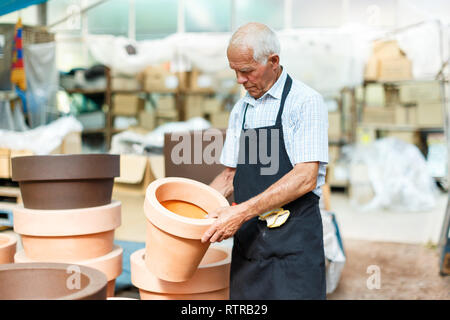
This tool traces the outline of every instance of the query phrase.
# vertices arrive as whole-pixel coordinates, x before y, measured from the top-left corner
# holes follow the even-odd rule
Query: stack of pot
[[[13,209],[14,219],[14,231],[21,235],[23,250],[16,253],[14,259],[16,263],[52,262],[65,263],[85,266],[100,270],[105,274],[108,282],[107,292],[108,298],[114,295],[115,280],[122,272],[122,248],[113,244],[115,229],[121,225],[121,202],[111,200],[114,177],[120,176],[120,159],[118,155],[100,154],[87,154],[85,155],[61,155],[17,157],[12,159],[12,180],[18,181],[24,204]]]
[[[173,177],[159,179],[153,182],[148,186],[144,203],[147,229],[146,238],[146,248],[134,252],[131,256],[131,279],[133,284],[139,288],[141,299],[181,299],[185,300],[204,299],[229,299],[229,277],[231,257],[231,249],[221,246],[210,246],[209,242],[201,243],[202,234],[213,224],[214,219],[208,218],[194,218],[170,211],[162,204],[168,201],[180,201],[189,205],[194,205],[207,213],[219,207],[229,206],[228,202],[219,192],[205,184],[190,179]]]
[[[16,252],[16,248],[17,240],[15,236],[10,234],[4,234],[0,233],[0,264],[6,264],[13,263],[14,261],[14,256]]]

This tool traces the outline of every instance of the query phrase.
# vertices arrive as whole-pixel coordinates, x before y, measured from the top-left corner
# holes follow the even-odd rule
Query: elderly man
[[[280,64],[280,45],[275,33],[265,25],[257,23],[249,23],[238,29],[232,36],[227,51],[229,65],[236,73],[238,83],[243,85],[248,93],[236,103],[231,113],[226,138],[220,161],[226,168],[210,185],[227,197],[233,192],[237,205],[218,209],[208,215],[217,219],[203,236],[202,241],[216,242],[234,236],[234,244],[232,253],[230,299],[325,299],[326,294],[324,249],[322,223],[318,204],[325,177],[325,167],[328,160],[327,111],[321,95],[301,82],[292,79]],[[267,153],[278,162],[270,165],[277,170],[268,170]]]

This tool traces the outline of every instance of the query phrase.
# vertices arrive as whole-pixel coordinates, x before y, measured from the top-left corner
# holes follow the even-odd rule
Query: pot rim
[[[187,224],[202,228],[201,234],[204,231],[216,221],[216,218],[210,218],[200,219],[185,217],[172,212],[167,209],[156,199],[156,190],[165,184],[179,182],[195,186],[216,197],[222,206],[229,206],[229,204],[225,197],[216,190],[209,186],[203,183],[190,179],[178,177],[168,177],[157,179],[148,185],[144,202],[144,209],[145,215],[155,226],[164,231],[182,237],[192,238],[196,239],[197,237],[191,236],[192,232],[184,227],[180,227],[180,224]],[[156,215],[154,214],[153,210],[149,210],[148,206],[152,207],[162,214]],[[171,225],[175,222],[176,226]]]
[[[86,297],[90,296],[100,291],[104,288],[106,289],[107,283],[106,276],[100,271],[96,269],[84,266],[77,265],[80,269],[81,273],[88,277],[89,283],[86,287],[78,292],[70,294],[56,298],[56,300],[71,300],[82,299]],[[0,265],[0,273],[4,271],[24,270],[43,269],[51,271],[52,270],[63,270],[67,271],[70,266],[75,264],[61,263],[45,263],[37,262],[35,263],[20,263],[4,264]]]
[[[114,280],[122,273],[123,269],[122,264],[123,254],[123,250],[119,245],[114,245],[113,250],[109,253],[100,257],[85,260],[69,261],[64,262],[64,263],[81,265],[93,268],[103,272],[106,276],[108,281]],[[46,262],[50,263],[53,261],[37,261],[30,258],[26,255],[25,250],[21,250],[14,255],[14,263],[29,263]]]
[[[113,230],[121,225],[121,202],[113,199],[110,204],[95,207],[71,209],[52,210],[30,209],[24,207],[23,204],[17,206],[13,209],[14,231],[19,234],[33,236],[69,236],[93,234]]]
[[[0,250],[5,248],[13,246],[17,244],[17,237],[13,235],[9,234],[4,234],[0,233],[0,238],[6,238],[9,240],[4,244],[0,245]]]
[[[114,154],[99,153],[97,154],[69,154],[47,155],[38,155],[14,157],[11,159],[12,181],[45,181],[68,180],[108,179],[120,176],[120,155]],[[92,161],[99,165],[92,166]],[[53,170],[42,170],[49,167]]]
[[[198,267],[194,274],[189,280],[181,282],[173,282],[160,279],[149,270],[145,263],[145,248],[136,251],[130,256],[131,270],[131,279],[133,284],[140,289],[151,292],[169,294],[179,294],[200,293],[211,292],[223,289],[229,286],[229,280],[226,286],[220,285],[220,281],[209,281],[203,286],[198,285],[199,281],[204,280],[207,276],[217,277],[225,272],[229,273],[232,249],[222,245],[211,245],[207,252],[211,250],[218,250],[226,253],[226,257],[216,262],[202,265]]]

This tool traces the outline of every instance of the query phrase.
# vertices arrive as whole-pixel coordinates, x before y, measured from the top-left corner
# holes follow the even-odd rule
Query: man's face
[[[229,47],[227,50],[227,55],[230,67],[232,69],[236,72],[237,82],[243,85],[244,87],[251,96],[256,99],[260,98],[265,92],[267,92],[276,80],[277,76],[277,71],[279,64],[279,59],[277,55],[273,55],[269,57],[267,62],[265,65],[261,64],[254,60],[253,55],[253,50],[248,48]]]

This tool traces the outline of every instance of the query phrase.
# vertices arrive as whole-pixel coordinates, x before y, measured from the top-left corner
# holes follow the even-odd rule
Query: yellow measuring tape
[[[269,228],[273,228],[278,227],[284,224],[287,220],[290,214],[290,210],[285,210],[282,208],[277,208],[275,209],[267,212],[260,215],[259,216],[259,220],[266,221],[268,229]]]

